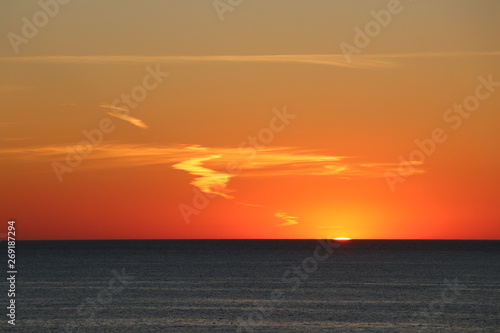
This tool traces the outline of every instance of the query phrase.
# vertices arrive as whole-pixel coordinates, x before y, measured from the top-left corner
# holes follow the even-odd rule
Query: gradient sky
[[[356,26],[363,30],[374,19],[370,11],[386,10],[390,1],[245,0],[220,18],[211,1],[74,0],[53,9],[53,17],[32,36],[13,48],[12,35],[23,37],[23,27],[41,9],[37,1],[0,1],[0,95],[3,103],[0,109],[0,221],[17,220],[17,239],[261,238],[311,238],[342,237],[361,238],[500,239],[500,88],[478,88],[480,77],[500,82],[500,2],[493,0],[401,1],[400,12],[348,61],[341,51],[342,42],[355,46]],[[74,149],[86,138],[82,131],[98,129],[103,122],[111,128],[73,170],[58,178],[53,165],[66,165],[67,149]],[[437,127],[446,137],[424,161],[415,161],[416,140],[428,142]],[[477,93],[488,94],[466,118],[447,110]],[[145,83],[152,88],[138,105],[127,110],[125,102],[112,103]],[[248,138],[260,134],[268,141],[252,149]],[[401,156],[414,172],[408,176],[400,176]],[[164,73],[156,83],[149,72],[157,70]],[[388,175],[399,175],[401,181],[391,186]],[[285,111],[292,116],[284,121],[274,119]]]

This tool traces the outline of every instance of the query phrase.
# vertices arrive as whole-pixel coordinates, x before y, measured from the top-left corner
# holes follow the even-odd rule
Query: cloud
[[[258,207],[263,208],[267,207],[265,205],[257,204],[248,203],[237,201],[235,202],[238,204],[243,205],[251,207]]]
[[[99,106],[99,107],[104,108],[110,109],[116,111],[121,111],[127,114],[129,113],[129,109],[127,109],[123,108],[108,104],[104,103],[100,105]]]
[[[294,216],[291,216],[284,212],[277,212],[273,214],[275,215],[274,216],[285,221],[284,223],[280,224],[280,226],[288,226],[298,224],[298,218]]]
[[[198,145],[177,144],[173,145],[108,144],[93,146],[92,153],[83,158],[93,163],[84,163],[79,168],[102,168],[132,167],[163,164],[170,164],[176,169],[185,171],[197,178],[206,178],[198,184],[204,184],[208,177],[212,177],[215,183],[220,184],[222,188],[234,177],[248,178],[253,177],[299,176],[331,176],[357,178],[362,177],[384,177],[384,172],[397,170],[399,163],[381,163],[361,161],[359,157],[337,156],[322,154],[315,150],[307,150],[290,147],[277,147],[261,149],[257,152],[251,149],[216,147],[205,147]],[[67,147],[77,148],[70,145],[48,145],[43,146],[0,149],[0,156],[8,157],[12,159],[21,159],[33,162],[45,162],[55,160],[63,162],[68,153]],[[413,166],[421,172],[420,165],[416,162],[411,162]]]
[[[113,112],[108,112],[108,115],[121,119],[130,123],[136,126],[144,129],[148,129],[148,127],[143,121],[133,117],[119,113]]]
[[[365,56],[357,57],[355,62],[347,63],[343,55],[339,54],[324,55],[230,55],[208,56],[45,56],[23,57],[0,57],[0,62],[20,62],[43,63],[61,63],[84,64],[111,64],[124,63],[122,64],[135,63],[139,64],[148,63],[253,63],[265,63],[306,64],[352,68],[366,68],[395,67],[394,63],[378,58],[377,59]]]
[[[128,115],[129,110],[127,109],[122,108],[106,104],[101,104],[100,107],[120,111],[122,112],[111,111],[107,112],[108,115],[121,119],[130,123],[136,126],[144,129],[148,129],[149,128],[142,120],[132,117]]]
[[[34,139],[34,137],[7,137],[2,139],[5,141],[23,141],[27,140]],[[0,125],[1,127],[1,123]]]
[[[340,54],[303,54],[281,55],[217,55],[209,56],[205,55],[199,56],[42,56],[20,57],[0,57],[0,62],[61,63],[84,64],[117,64],[121,63],[125,64],[132,63],[140,64],[151,63],[262,63],[303,64],[341,67],[348,68],[380,68],[395,67],[399,64],[393,61],[396,59],[407,58],[412,58],[459,57],[482,56],[496,56],[500,55],[500,51],[490,51],[488,52],[433,52],[378,54],[365,54],[353,55],[351,64],[346,62],[344,55]]]
[[[222,180],[227,182],[233,177],[245,177],[306,176],[332,176],[356,178],[363,177],[384,177],[384,172],[397,170],[401,163],[381,163],[361,161],[359,157],[335,156],[322,154],[316,150],[307,150],[290,147],[275,147],[262,149],[257,152],[252,149],[216,147],[205,147],[198,145],[177,144],[173,145],[108,144],[93,146],[92,154],[84,156],[85,160],[94,161],[79,168],[112,168],[128,166],[132,167],[163,164],[171,164],[176,169],[186,171],[197,178],[211,176],[218,179],[218,184],[222,184]],[[72,145],[48,145],[43,146],[0,149],[0,156],[8,156],[13,159],[17,158],[34,162],[46,162],[52,160],[64,160],[68,152],[67,147]],[[408,162],[421,172],[421,163],[415,162]],[[221,172],[225,177],[220,176]]]
[[[187,173],[193,177],[190,183],[204,193],[216,195],[231,200],[238,204],[259,208],[275,210],[261,204],[249,203],[236,200],[235,195],[231,195],[230,180],[236,177],[244,178],[261,177],[272,178],[286,176],[332,176],[342,178],[362,178],[383,177],[387,171],[396,171],[400,164],[365,162],[358,162],[353,157],[325,155],[313,150],[304,150],[288,147],[265,148],[257,152],[250,149],[215,147],[204,147],[197,145],[175,145],[161,146],[109,144],[105,145],[93,146],[92,153],[83,157],[86,161],[79,169],[96,169],[133,167],[166,164],[177,170]],[[51,146],[10,148],[0,149],[0,158],[6,157],[10,160],[18,159],[24,162],[41,162],[49,164],[55,161],[64,162],[68,151],[68,146],[60,145]],[[298,218],[282,211],[277,211],[274,216],[285,221],[281,226],[290,226],[298,223]],[[411,163],[415,168],[415,174],[424,173],[420,165],[416,163]],[[77,151],[77,147],[69,147]]]
[[[216,171],[202,166],[203,162],[222,157],[219,155],[210,155],[212,156],[197,158],[191,158],[183,162],[172,165],[172,167],[181,170],[183,170],[195,176],[194,180],[190,184],[199,188],[203,192],[216,194],[228,199],[233,198],[222,191],[225,189],[231,175],[226,173]]]

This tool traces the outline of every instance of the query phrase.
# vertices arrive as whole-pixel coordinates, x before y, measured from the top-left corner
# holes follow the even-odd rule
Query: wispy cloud
[[[197,187],[203,192],[216,194],[228,198],[233,198],[223,192],[226,187],[231,175],[227,173],[219,172],[202,166],[203,162],[218,158],[219,158],[223,155],[210,155],[212,156],[197,158],[191,158],[185,161],[172,165],[172,167],[181,170],[183,170],[195,176],[194,180],[190,183]]]
[[[99,107],[109,109],[115,111],[120,111],[127,114],[129,113],[129,110],[124,108],[119,107],[112,105],[104,103],[102,104],[100,104]]]
[[[114,111],[111,111],[107,112],[108,115],[121,119],[143,129],[147,129],[149,128],[142,120],[132,117],[128,115],[129,110],[122,108],[106,104],[101,104],[100,107],[110,109]]]
[[[115,112],[108,112],[108,115],[121,119],[130,123],[136,126],[144,129],[148,129],[148,127],[143,121],[133,117],[119,113]]]
[[[5,141],[23,141],[32,139],[35,137],[7,137],[2,139]],[[1,123],[0,125],[1,127]]]
[[[20,62],[43,63],[61,63],[84,64],[93,64],[142,63],[253,63],[263,63],[306,64],[352,68],[367,68],[394,67],[395,64],[379,58],[372,58],[367,56],[359,57],[353,63],[347,63],[343,55],[335,54],[331,55],[230,55],[208,56],[46,56],[24,57],[0,57],[0,62]]]
[[[259,204],[248,203],[237,201],[235,202],[238,204],[243,205],[251,207],[257,207],[264,208],[267,206]]]
[[[181,144],[173,145],[105,144],[93,147],[92,153],[84,158],[93,162],[79,168],[112,168],[129,166],[133,167],[138,166],[165,164],[171,164],[176,169],[185,171],[191,174],[196,178],[204,178],[212,176],[217,180],[217,184],[227,183],[233,177],[268,177],[297,175],[298,176],[332,176],[356,178],[361,177],[384,177],[384,172],[398,169],[399,163],[381,163],[360,161],[359,157],[338,156],[326,155],[314,150],[307,150],[288,147],[275,147],[259,150],[257,154],[251,154],[252,150],[236,148],[208,147]],[[45,162],[59,159],[63,160],[67,154],[67,145],[50,145],[48,146],[13,148],[0,149],[0,156],[8,156],[13,159],[17,158],[34,162]],[[242,172],[232,173],[227,169],[234,169],[235,165],[240,168]],[[422,167],[416,162],[412,163],[417,168]],[[223,173],[224,177],[220,177],[219,173]]]
[[[288,215],[287,213],[283,212],[277,212],[273,214],[275,215],[274,216],[285,221],[284,223],[280,224],[280,226],[288,226],[298,224],[298,217]]]
[[[399,65],[394,60],[398,58],[416,58],[451,57],[496,56],[500,55],[500,51],[491,51],[487,52],[431,52],[409,53],[375,54],[367,54],[353,55],[351,64],[346,62],[343,54],[303,54],[281,55],[224,55],[202,56],[43,56],[21,57],[0,57],[0,62],[60,63],[86,64],[149,63],[248,63],[265,63],[304,64],[353,68],[377,68],[394,67]]]
[[[105,145],[94,146],[91,154],[84,158],[89,161],[79,168],[84,169],[95,168],[93,169],[132,167],[165,164],[169,164],[174,169],[186,172],[193,177],[189,183],[205,193],[216,195],[232,200],[238,204],[265,209],[272,209],[264,205],[239,201],[230,186],[231,179],[235,178],[266,177],[273,178],[283,176],[333,176],[341,178],[384,177],[385,172],[397,170],[398,164],[366,162],[358,162],[359,158],[325,155],[313,150],[304,150],[288,147],[276,147],[259,150],[257,154],[250,154],[246,149],[215,147],[204,147],[197,145],[180,145],[158,146],[109,144]],[[12,148],[0,149],[0,158],[5,157],[11,160],[19,159],[25,162],[40,162],[49,163],[59,160],[63,162],[68,152],[67,146],[59,145],[52,146]],[[298,223],[298,218],[282,211],[277,211],[274,216],[285,221],[281,226],[289,226]],[[417,174],[424,172],[418,163],[413,163]],[[241,172],[231,172],[238,165]]]

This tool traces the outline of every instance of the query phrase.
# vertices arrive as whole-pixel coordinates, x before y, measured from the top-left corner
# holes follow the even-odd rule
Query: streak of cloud
[[[287,213],[281,211],[279,212],[274,213],[274,216],[285,221],[284,223],[280,224],[280,226],[288,226],[298,224],[298,217],[292,216],[287,214]]]
[[[122,108],[107,104],[102,104],[98,107],[110,109],[114,111],[111,111],[107,112],[108,115],[121,119],[130,123],[136,126],[144,129],[148,129],[149,128],[142,120],[132,117],[128,115],[129,110],[124,108]],[[117,111],[121,111],[122,112],[117,112]]]
[[[263,208],[267,207],[265,205],[257,204],[247,203],[239,201],[236,201],[236,203],[242,205],[252,207],[258,207]]]
[[[121,119],[130,123],[136,126],[144,129],[148,129],[149,127],[141,120],[130,116],[115,112],[108,112],[107,114],[114,117]]]
[[[409,53],[371,54],[367,54],[353,55],[351,64],[346,62],[343,54],[303,54],[281,55],[225,55],[203,56],[44,56],[10,57],[0,57],[0,62],[61,63],[86,64],[99,64],[136,63],[140,64],[147,63],[249,63],[265,63],[304,64],[330,66],[350,68],[381,68],[394,67],[398,66],[394,59],[411,58],[463,57],[497,56],[500,55],[500,51],[487,51],[485,52],[431,52]]]
[[[226,187],[231,175],[227,173],[218,172],[216,171],[202,166],[202,162],[222,157],[219,155],[211,155],[211,156],[199,158],[192,158],[177,164],[172,165],[172,167],[181,170],[183,170],[195,176],[194,180],[190,184],[197,187],[203,192],[216,194],[231,200],[232,197],[224,193],[223,191]]]
[[[93,147],[92,153],[84,158],[90,162],[78,168],[103,168],[132,167],[165,164],[177,165],[176,169],[180,170],[179,164],[184,167],[183,171],[189,172],[189,168],[199,165],[204,173],[209,169],[216,173],[221,173],[227,175],[218,179],[228,179],[227,176],[244,178],[259,177],[300,176],[331,176],[357,178],[383,178],[385,172],[397,170],[401,163],[389,163],[357,162],[360,158],[344,156],[336,156],[321,154],[314,150],[306,150],[289,147],[278,147],[262,149],[252,158],[239,148],[209,147],[182,144],[172,145],[107,144],[103,144]],[[68,153],[66,145],[49,145],[47,146],[27,146],[16,148],[8,148],[0,149],[0,157],[16,158],[34,162],[48,162],[59,159],[63,161]],[[423,173],[422,166],[413,161],[416,173]],[[233,173],[229,172],[236,164],[241,168],[241,172]],[[199,178],[204,175],[192,175]]]
[[[112,110],[125,112],[127,115],[129,112],[129,110],[124,108],[123,108],[108,104],[102,104],[98,107],[110,109]]]
[[[295,64],[303,64],[331,66],[350,68],[368,68],[391,67],[397,66],[394,63],[377,58],[377,59],[364,56],[357,57],[355,62],[347,63],[343,55],[335,54],[329,55],[230,55],[208,56],[46,56],[24,57],[1,57],[0,62],[22,62],[47,63],[97,64],[138,63],[206,63],[272,63]]]
[[[303,176],[335,176],[339,178],[370,178],[374,177],[383,178],[386,171],[396,171],[400,164],[365,162],[355,162],[354,157],[324,155],[312,150],[301,150],[289,147],[276,147],[259,150],[259,154],[247,156],[246,151],[238,148],[206,147],[195,145],[178,145],[158,146],[109,144],[94,146],[91,154],[84,157],[89,162],[78,168],[87,169],[96,169],[143,166],[169,164],[174,169],[186,172],[194,178],[189,182],[202,192],[232,200],[237,204],[265,209],[274,210],[264,205],[245,202],[236,199],[228,186],[231,179],[235,177],[245,178],[258,177]],[[17,159],[34,163],[38,162],[51,163],[58,160],[63,161],[68,153],[68,146],[56,146],[25,147],[0,149],[0,158]],[[274,216],[285,221],[281,226],[287,226],[299,223],[297,218],[279,210]],[[229,164],[234,167],[235,163],[240,166],[241,172],[230,172]],[[412,163],[415,169],[415,174],[424,173],[419,164]]]
[[[5,141],[23,141],[27,140],[34,139],[34,137],[7,137],[2,139]]]

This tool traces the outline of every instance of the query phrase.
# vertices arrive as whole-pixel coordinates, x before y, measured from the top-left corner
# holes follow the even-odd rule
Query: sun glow
[[[335,237],[337,238],[333,238],[333,240],[338,241],[350,241],[351,239],[352,238],[342,237]]]

